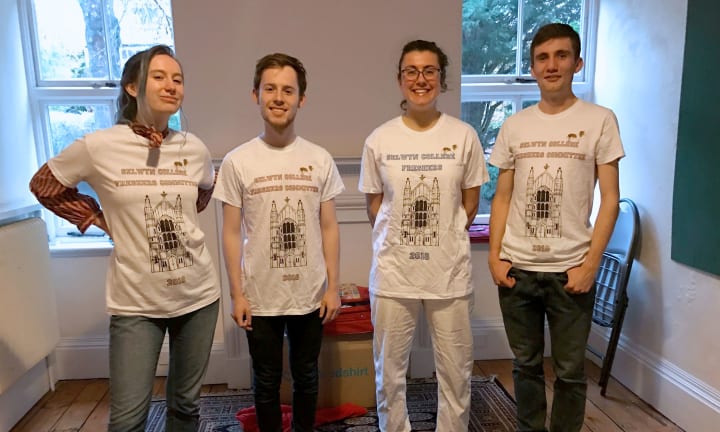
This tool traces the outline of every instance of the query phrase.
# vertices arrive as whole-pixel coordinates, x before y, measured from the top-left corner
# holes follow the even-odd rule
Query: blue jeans
[[[567,273],[530,272],[512,268],[508,274],[516,279],[514,288],[498,287],[500,303],[507,337],[515,358],[513,362],[513,375],[517,405],[518,431],[546,431],[546,409],[545,384],[543,368],[544,326],[546,316],[550,331],[552,360],[556,378],[554,385],[554,396],[549,430],[555,432],[580,431],[583,426],[587,387],[584,369],[586,346],[591,324],[595,293],[595,288],[584,294],[570,294],[563,288],[568,279]]]
[[[169,331],[169,365],[166,386],[167,409],[166,432],[196,432],[199,421],[199,399],[202,380],[207,368],[219,309],[219,300],[207,306],[181,316],[170,318],[151,318],[140,316],[112,316],[110,322],[110,411],[109,432],[144,432],[147,419],[158,358],[166,331]]]
[[[282,432],[282,425],[279,390],[281,383],[283,367],[283,344],[285,331],[287,332],[289,347],[289,361],[293,382],[293,432],[313,432],[319,384],[318,373],[318,358],[321,346],[323,327],[318,310],[306,315],[270,316],[252,316],[252,331],[246,331],[253,365],[255,405],[258,424],[260,432]]]

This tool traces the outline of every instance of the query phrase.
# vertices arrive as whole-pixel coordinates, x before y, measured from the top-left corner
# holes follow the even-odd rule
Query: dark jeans
[[[246,332],[253,364],[254,384],[256,415],[260,432],[282,432],[282,424],[279,391],[282,377],[283,361],[283,342],[286,331],[289,343],[289,361],[293,382],[293,432],[313,432],[319,384],[318,373],[318,360],[322,339],[322,321],[317,310],[307,315],[277,316],[252,316],[253,331]]]
[[[534,272],[511,268],[509,275],[515,278],[517,284],[512,288],[498,287],[500,302],[506,333],[515,358],[513,362],[513,376],[517,403],[518,431],[546,431],[546,409],[545,384],[543,368],[544,334],[544,324],[546,316],[550,330],[552,359],[556,378],[554,385],[554,396],[550,422],[550,432],[580,431],[583,424],[587,387],[584,367],[586,346],[591,324],[595,293],[594,287],[588,293],[576,295],[566,292],[563,287],[568,279],[566,272],[556,273]]]

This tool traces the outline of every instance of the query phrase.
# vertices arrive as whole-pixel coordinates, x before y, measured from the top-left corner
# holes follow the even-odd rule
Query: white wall
[[[24,206],[34,201],[27,186],[36,166],[35,143],[33,135],[21,41],[17,0],[0,0],[0,62],[0,80],[4,85],[0,102],[0,183],[2,190],[0,197],[0,212]]]
[[[637,203],[641,213],[642,228],[639,260],[633,268],[629,291],[630,302],[621,342],[623,347],[612,372],[625,384],[655,407],[689,431],[716,430],[720,415],[720,342],[713,316],[717,316],[720,299],[720,278],[701,272],[670,260],[673,177],[675,160],[687,9],[687,0],[664,0],[661,8],[656,0],[601,0],[600,8],[595,96],[598,102],[615,110],[628,156],[620,164],[622,196],[630,197]]]
[[[306,2],[291,0],[256,1],[217,0],[211,4],[194,1],[173,1],[177,55],[183,63],[187,86],[184,108],[190,120],[190,128],[205,140],[214,157],[221,158],[231,149],[259,133],[262,125],[257,108],[250,100],[255,63],[263,55],[274,52],[285,52],[300,58],[308,72],[307,100],[298,117],[298,129],[303,136],[325,147],[336,156],[360,156],[364,139],[376,126],[399,113],[400,94],[396,82],[397,64],[403,43],[419,38],[434,40],[445,50],[451,61],[448,81],[450,90],[441,100],[442,109],[459,116],[460,105],[461,23],[461,1],[441,2],[430,0],[377,0],[355,1],[317,0]]]
[[[0,185],[2,189],[0,196],[0,215],[24,207],[33,201],[27,187],[30,175],[35,170],[35,154],[28,102],[27,87],[23,60],[17,4],[17,0],[0,0],[0,59],[0,80],[3,84],[2,98],[0,96]],[[46,364],[44,359],[0,395],[0,432],[8,431],[33,405],[50,387]],[[0,297],[3,292],[0,285]]]

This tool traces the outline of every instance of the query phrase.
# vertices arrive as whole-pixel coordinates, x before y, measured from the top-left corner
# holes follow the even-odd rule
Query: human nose
[[[273,91],[271,95],[273,103],[280,105],[284,102],[282,89],[278,89],[274,91]]]
[[[165,80],[165,84],[164,86],[166,91],[173,94],[177,91],[177,87],[178,85],[174,80],[170,78]]]
[[[417,78],[415,79],[415,83],[417,84],[426,85],[428,82],[428,80],[425,75],[425,71],[419,69]]]
[[[556,70],[558,67],[558,59],[554,56],[550,56],[548,59],[547,68],[550,70]]]

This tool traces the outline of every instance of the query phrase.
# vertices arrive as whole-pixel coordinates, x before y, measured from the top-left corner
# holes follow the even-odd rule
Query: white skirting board
[[[55,371],[59,380],[76,379],[109,378],[109,340],[104,337],[91,338],[61,339],[54,353]],[[228,379],[228,359],[223,343],[214,343],[211,349],[210,362],[203,383],[208,384],[226,383]],[[167,376],[168,354],[169,350],[167,343],[162,346],[156,374],[160,376]],[[249,368],[249,355],[247,366]]]
[[[687,431],[707,431],[716,430],[720,417],[720,391],[711,387],[668,361],[633,345],[625,338],[621,336],[611,374],[616,379],[665,416]],[[500,320],[473,320],[474,360],[508,359],[513,357],[508,345],[501,318]],[[411,355],[410,370],[410,377],[430,377],[434,371],[433,351],[428,333],[424,329],[418,331]],[[593,326],[590,336],[590,342],[593,346],[604,347],[610,335],[602,328]],[[546,356],[550,355],[549,335],[546,328]],[[588,352],[588,358],[597,362],[597,358]]]
[[[612,369],[611,375],[638,396],[686,431],[716,431],[720,422],[720,390],[713,388],[665,359],[636,345],[621,335]],[[608,339],[608,335],[604,328],[593,327],[590,336],[590,343],[594,346],[604,346]],[[593,361],[598,361],[595,356],[589,355]]]

